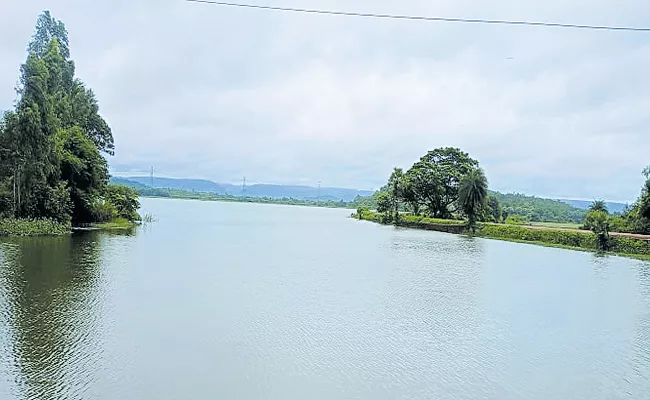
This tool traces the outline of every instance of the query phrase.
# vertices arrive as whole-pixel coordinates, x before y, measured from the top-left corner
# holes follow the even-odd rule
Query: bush
[[[529,222],[525,217],[517,215],[511,215],[506,218],[505,223],[511,225],[525,225],[529,223]]]
[[[55,220],[47,219],[35,219],[31,220],[27,219],[4,219],[0,221],[0,236],[34,236],[61,235],[66,234],[71,232],[71,226],[70,222],[59,222]]]
[[[630,226],[630,222],[625,218],[618,216],[614,216],[616,217],[611,217],[609,222],[610,224],[610,230],[613,232],[617,232],[630,233],[634,230],[633,226]]]
[[[650,241],[637,239],[629,237],[623,236],[614,236],[610,238],[611,250],[616,252],[628,254],[633,254],[650,255]]]
[[[538,242],[587,249],[594,250],[598,250],[598,241],[597,236],[589,233],[565,231],[560,230],[532,229],[518,226],[496,225],[488,224],[479,229],[478,235],[487,237],[508,239],[522,241]]]
[[[117,218],[118,213],[116,208],[110,201],[100,200],[95,202],[92,206],[91,210],[93,221],[102,223],[111,221]]]
[[[105,192],[105,199],[113,205],[117,212],[117,217],[126,219],[130,221],[139,221],[141,218],[137,211],[140,207],[137,191],[135,189],[124,186],[114,185],[107,185]]]

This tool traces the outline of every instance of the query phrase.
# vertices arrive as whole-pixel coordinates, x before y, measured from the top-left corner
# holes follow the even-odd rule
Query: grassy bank
[[[136,223],[128,220],[124,218],[117,218],[109,222],[103,223],[92,224],[92,227],[101,230],[115,231],[116,230],[128,230],[133,229],[136,225]]]
[[[70,223],[60,223],[52,220],[42,219],[38,220],[18,219],[2,219],[0,222],[0,236],[51,236],[69,234],[71,231],[71,227]]]
[[[555,229],[551,227],[543,229],[538,229],[517,225],[491,224],[484,224],[478,227],[475,235],[481,237],[570,249],[588,251],[598,251],[598,241],[597,236],[589,232],[579,232]],[[466,226],[463,221],[434,219],[412,216],[403,216],[397,225],[411,228],[433,230],[450,233],[466,233]],[[611,253],[645,259],[650,259],[650,241],[623,236],[612,236],[609,244]],[[369,211],[364,211],[361,215],[353,214],[355,218],[386,224],[392,224],[384,215]]]

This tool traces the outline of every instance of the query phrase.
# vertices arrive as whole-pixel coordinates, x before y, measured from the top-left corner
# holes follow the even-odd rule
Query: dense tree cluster
[[[650,165],[644,169],[643,174],[646,179],[642,187],[641,194],[635,203],[620,215],[610,216],[606,207],[603,208],[596,204],[601,202],[595,202],[592,206],[592,212],[596,206],[598,208],[594,211],[602,211],[607,217],[606,221],[608,229],[615,232],[623,232],[645,234],[650,234]],[[585,223],[585,228],[590,228],[590,215],[588,213]]]
[[[501,220],[500,206],[495,198],[488,196],[487,181],[483,172],[479,167],[479,162],[458,148],[440,148],[428,152],[406,172],[398,168],[394,169],[386,185],[375,197],[378,211],[389,215],[391,219],[398,220],[400,211],[408,211],[413,214],[445,219],[466,217],[471,225],[480,220]]]
[[[134,191],[109,188],[107,162],[104,155],[112,155],[114,151],[112,131],[101,116],[94,93],[75,77],[75,64],[70,58],[68,35],[63,23],[55,19],[46,11],[38,19],[35,33],[29,45],[27,59],[20,69],[20,81],[14,110],[6,112],[0,121],[0,217],[43,218],[79,223],[105,220],[120,216],[137,219],[137,197]],[[122,204],[114,204],[116,190],[129,199]],[[128,210],[119,209],[127,205]]]

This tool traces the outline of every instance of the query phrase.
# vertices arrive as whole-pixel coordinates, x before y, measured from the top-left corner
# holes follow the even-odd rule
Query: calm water
[[[155,214],[159,221],[127,235],[92,233],[62,238],[0,240],[0,399],[561,399],[648,399],[650,391],[650,264],[634,260],[429,232],[396,229],[348,219],[349,211],[292,207],[144,199],[144,211]]]

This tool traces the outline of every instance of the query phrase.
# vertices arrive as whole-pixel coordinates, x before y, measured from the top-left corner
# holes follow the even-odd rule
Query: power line
[[[526,21],[501,20],[440,17],[433,17],[400,15],[338,11],[311,9],[293,8],[257,5],[242,3],[234,3],[206,0],[185,0],[188,2],[208,4],[227,7],[244,8],[287,12],[317,14],[343,16],[388,19],[439,22],[472,23],[477,24],[484,24],[507,25],[529,26],[580,29],[620,31],[650,32],[650,28],[618,26],[592,25],[558,23]]]

